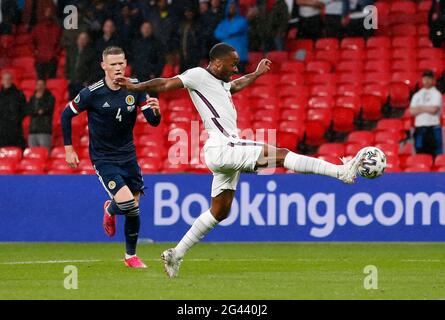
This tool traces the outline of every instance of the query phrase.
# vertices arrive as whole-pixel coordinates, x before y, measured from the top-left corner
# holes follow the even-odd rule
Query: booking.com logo
[[[343,226],[348,223],[358,227],[362,227],[375,223],[387,227],[399,224],[411,226],[420,221],[423,226],[432,225],[432,218],[441,225],[445,225],[445,193],[437,192],[430,194],[423,192],[398,194],[391,192],[386,192],[376,195],[364,192],[352,194],[347,201],[344,209],[336,202],[336,193],[317,193],[307,196],[300,193],[277,193],[277,184],[273,179],[266,183],[267,193],[251,193],[251,185],[247,182],[241,182],[239,188],[239,199],[234,199],[231,212],[228,218],[220,223],[221,226],[229,226],[235,224],[242,226],[286,226],[290,225],[305,226],[310,226],[310,236],[317,238],[325,238],[332,234],[337,226]],[[191,225],[199,213],[208,209],[209,202],[206,196],[200,193],[180,194],[180,189],[176,184],[169,182],[159,182],[154,185],[154,226],[165,226],[174,225],[182,218],[185,223]],[[438,216],[433,214],[432,207],[438,205]],[[200,208],[197,213],[191,210],[192,204],[196,210],[196,203]],[[420,207],[420,211],[415,208]]]

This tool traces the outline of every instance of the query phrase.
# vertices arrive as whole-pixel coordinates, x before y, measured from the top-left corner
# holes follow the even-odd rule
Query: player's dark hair
[[[230,45],[226,43],[218,43],[212,47],[209,53],[209,57],[211,61],[215,60],[216,59],[220,59],[226,56],[230,53],[234,51],[236,51],[236,49]]]
[[[115,46],[110,46],[106,48],[105,49],[102,54],[103,58],[109,55],[114,55],[125,54],[123,49],[119,47]]]

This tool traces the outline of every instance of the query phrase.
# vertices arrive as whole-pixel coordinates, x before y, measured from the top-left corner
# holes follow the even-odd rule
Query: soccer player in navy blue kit
[[[140,226],[139,207],[140,194],[143,194],[144,185],[140,167],[137,162],[136,153],[133,138],[133,129],[136,122],[137,108],[140,108],[149,124],[155,127],[160,123],[161,118],[158,100],[139,93],[129,91],[112,82],[115,77],[124,75],[127,63],[124,52],[120,47],[109,47],[104,50],[101,65],[105,73],[105,77],[91,86],[84,88],[66,108],[62,114],[62,126],[67,162],[72,169],[78,166],[79,159],[72,145],[71,130],[71,119],[82,112],[86,111],[88,115],[88,121],[90,144],[89,149],[90,157],[98,177],[111,199],[105,202],[104,209],[103,227],[108,236],[114,236],[116,229],[116,215],[125,215],[125,228],[126,250],[124,262],[128,267],[137,268],[147,268],[135,253]],[[137,79],[131,79],[132,82],[137,83]]]

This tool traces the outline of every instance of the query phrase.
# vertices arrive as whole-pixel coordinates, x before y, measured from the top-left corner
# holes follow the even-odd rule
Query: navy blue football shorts
[[[136,159],[127,162],[111,163],[99,161],[93,164],[97,175],[100,181],[111,198],[123,187],[126,186],[134,193],[139,192],[143,194],[145,188],[141,170]]]

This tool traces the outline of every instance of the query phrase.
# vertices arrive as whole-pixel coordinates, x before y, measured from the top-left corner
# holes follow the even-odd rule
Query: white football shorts
[[[220,194],[225,189],[236,190],[240,175],[241,172],[256,172],[255,166],[263,148],[263,143],[247,140],[238,139],[231,142],[222,143],[217,145],[209,143],[204,146],[205,161],[208,167],[213,173],[213,177],[211,197],[215,197]]]

